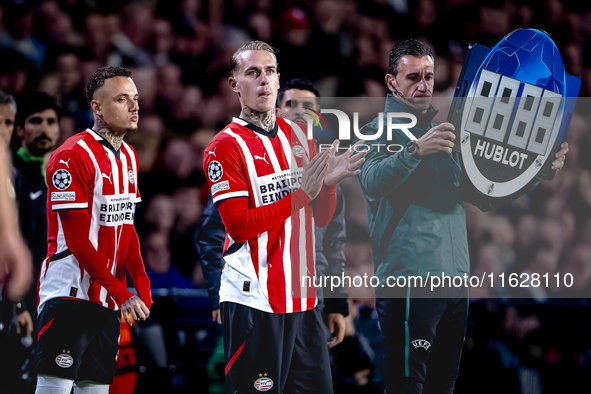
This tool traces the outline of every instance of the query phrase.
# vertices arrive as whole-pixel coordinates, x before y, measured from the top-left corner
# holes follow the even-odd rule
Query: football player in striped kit
[[[240,100],[242,112],[214,138],[205,151],[204,165],[214,202],[220,211],[227,233],[224,249],[225,266],[222,275],[220,292],[226,361],[226,387],[228,393],[256,393],[262,391],[273,393],[332,393],[330,369],[321,313],[316,308],[316,288],[304,277],[315,278],[314,225],[325,226],[332,218],[336,202],[336,183],[357,174],[365,153],[352,154],[354,149],[335,157],[336,143],[333,149],[316,154],[316,142],[308,139],[300,126],[275,115],[275,104],[280,81],[273,47],[261,41],[251,41],[238,49],[231,59],[229,84]]]
[[[129,70],[117,67],[106,67],[97,70],[88,80],[87,99],[93,111],[95,122],[93,127],[70,138],[51,155],[46,172],[48,188],[48,255],[42,263],[38,287],[39,337],[37,352],[37,394],[69,394],[73,386],[76,394],[90,393],[95,394],[107,393],[115,371],[121,320],[121,314],[128,324],[147,318],[152,303],[149,280],[145,272],[138,237],[133,224],[135,205],[141,200],[137,182],[138,160],[134,149],[123,141],[125,134],[137,130],[138,118],[138,93]],[[139,297],[127,290],[126,269],[128,270],[138,291]]]

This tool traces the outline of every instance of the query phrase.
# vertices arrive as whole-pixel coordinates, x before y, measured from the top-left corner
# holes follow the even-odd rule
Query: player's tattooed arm
[[[115,150],[119,150],[121,146],[124,137],[126,133],[124,132],[114,132],[110,129],[108,125],[104,120],[102,116],[97,116],[94,124],[92,130],[96,131],[99,135],[108,141],[115,149]]]
[[[275,125],[276,121],[275,109],[266,112],[262,112],[256,111],[250,108],[245,106],[242,110],[240,117],[245,120],[267,131],[269,131],[273,129]]]

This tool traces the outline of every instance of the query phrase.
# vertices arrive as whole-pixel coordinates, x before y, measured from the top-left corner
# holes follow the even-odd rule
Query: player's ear
[[[279,90],[280,86],[280,75],[281,74],[277,73],[277,77],[276,84],[277,91]]]
[[[92,100],[90,104],[91,108],[93,112],[99,114],[97,115],[102,115],[102,110],[101,106],[99,102],[95,100]]]
[[[395,85],[396,81],[395,77],[391,74],[387,74],[385,75],[385,79],[388,89],[393,93],[395,93],[396,89]]]
[[[233,92],[237,93],[238,95],[240,92],[240,91],[238,87],[238,81],[232,75],[230,78],[229,76],[228,82]]]
[[[16,125],[16,135],[21,138],[24,138],[24,128],[19,125]]]

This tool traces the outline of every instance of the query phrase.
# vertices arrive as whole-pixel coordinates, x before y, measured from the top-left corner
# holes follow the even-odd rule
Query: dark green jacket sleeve
[[[327,275],[341,277],[345,269],[345,261],[344,246],[346,242],[345,205],[345,200],[341,188],[337,186],[337,204],[334,215],[326,230],[323,242],[323,253],[321,253],[327,261]],[[346,317],[348,314],[348,305],[347,301],[348,295],[344,286],[337,288],[331,293],[330,288],[324,289],[325,302],[325,313],[339,313]]]
[[[387,151],[387,146],[396,143],[395,141],[390,142],[385,140],[380,140],[368,142],[374,144],[380,143],[379,152],[375,146],[371,146],[370,150],[366,155],[366,161],[361,167],[359,178],[361,186],[365,195],[375,199],[385,197],[403,183],[419,164],[422,160],[413,158],[404,148],[399,152],[393,153]],[[403,146],[407,145],[404,143],[399,143]]]

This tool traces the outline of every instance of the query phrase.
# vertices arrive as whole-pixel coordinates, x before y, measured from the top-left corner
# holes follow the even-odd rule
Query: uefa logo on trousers
[[[507,35],[492,49],[476,44],[469,47],[447,121],[454,123],[456,138],[454,150],[461,153],[464,171],[473,186],[481,193],[491,197],[501,198],[517,193],[535,178],[551,180],[556,172],[551,170],[551,163],[560,145],[565,139],[581,84],[580,78],[567,74],[557,47],[546,33],[533,29],[518,29]]]

